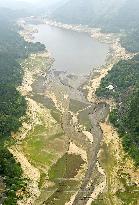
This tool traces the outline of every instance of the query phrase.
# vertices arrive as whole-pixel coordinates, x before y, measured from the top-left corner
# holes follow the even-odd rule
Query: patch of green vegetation
[[[71,111],[75,113],[79,111],[80,110],[86,109],[85,108],[89,105],[87,104],[73,99],[70,100],[69,108]]]
[[[52,117],[59,123],[61,123],[61,116],[62,118],[61,112],[56,109],[52,109],[51,112]]]
[[[48,167],[52,165],[54,160],[58,158],[57,153],[61,152],[61,146],[62,148],[64,134],[61,128],[59,127],[55,127],[55,129],[51,127],[47,127],[44,125],[36,125],[33,130],[29,133],[28,137],[26,138],[22,144],[23,149],[28,158],[32,163],[33,164],[41,170],[42,167]],[[58,139],[59,141],[59,142],[57,141]]]
[[[34,93],[32,99],[39,103],[41,103],[41,104],[49,109],[55,109],[55,105],[53,101],[49,98],[46,96],[38,94],[35,93],[35,95]]]
[[[91,203],[93,204],[90,205],[109,205],[106,203],[105,202],[103,198],[100,198],[98,199]]]
[[[32,131],[29,135],[25,140],[23,143],[23,147],[24,151],[35,166],[39,166],[40,165],[44,166],[46,165],[50,165],[54,159],[55,156],[54,153],[50,153],[47,149],[47,138],[48,130],[45,126],[41,125],[37,125]]]
[[[65,205],[65,203],[69,201],[71,196],[78,191],[79,182],[74,180],[64,180],[62,181],[63,180],[59,181],[59,184],[57,184],[57,190],[50,196],[48,200],[43,203],[46,205]]]
[[[90,109],[87,109],[79,113],[78,117],[79,119],[79,123],[84,126],[86,127],[87,131],[89,131],[93,128],[92,127],[91,121],[89,117]]]
[[[54,153],[50,153],[45,150],[41,150],[40,148],[44,148],[44,146],[42,146],[42,142],[37,143],[35,142],[33,145],[32,141],[31,141],[26,150],[28,156],[32,162],[35,166],[40,166],[38,165],[45,167],[45,166],[49,166],[53,163],[52,162],[55,158]],[[39,144],[41,143],[41,145]],[[34,147],[31,147],[32,146]]]
[[[110,147],[111,146],[104,143],[103,144],[102,149],[103,151],[101,155],[101,163],[102,163],[105,170],[106,170],[107,174],[109,177],[110,179],[111,173],[113,170],[116,164],[115,158]]]
[[[48,129],[48,128],[44,126],[46,125],[36,125],[30,133],[31,138],[32,137],[34,136],[41,135],[43,133],[47,133]]]
[[[19,85],[19,78],[17,81],[15,77],[12,77],[12,75],[15,76],[16,70],[20,69],[20,67],[19,65],[14,58],[10,57],[8,62],[7,58],[9,57],[0,54],[0,67],[1,67],[4,69],[0,69],[0,95],[1,100],[0,103],[0,135],[6,137],[11,135],[11,132],[16,132],[21,125],[22,123],[20,119],[24,114],[25,116],[26,108],[26,102],[24,97],[16,90],[16,86]],[[9,69],[10,70],[12,71],[9,72]],[[10,73],[10,76],[8,76],[9,74]],[[7,80],[6,78],[7,75]],[[10,63],[11,61],[11,65]]]
[[[63,157],[58,160],[56,164],[53,165],[49,171],[48,176],[49,174],[49,178],[51,181],[55,181],[59,180],[58,181],[62,179],[63,178],[74,178],[74,176],[76,176],[81,166],[84,162],[81,157],[82,156],[77,155],[73,155],[65,154]]]
[[[45,183],[47,175],[45,174],[47,173],[41,173],[40,177],[39,186],[40,190],[42,188],[44,183]]]
[[[124,174],[122,174],[120,178],[121,181],[124,186],[124,189],[123,190],[119,190],[117,193],[118,198],[120,198],[124,205],[136,205],[138,204],[139,196],[139,186],[138,188],[136,184],[132,184],[130,180],[130,177],[128,175]],[[128,180],[128,185],[127,183]]]
[[[81,167],[84,162],[81,157],[82,156],[76,155],[70,154],[70,155],[66,153],[63,157],[58,160],[57,163],[52,166],[49,171],[48,174],[50,180],[55,182],[56,186],[56,190],[54,192],[45,203],[50,205],[53,204],[59,205],[63,205],[70,200],[70,197],[76,192],[77,192],[80,182],[74,179],[73,179],[77,174]]]

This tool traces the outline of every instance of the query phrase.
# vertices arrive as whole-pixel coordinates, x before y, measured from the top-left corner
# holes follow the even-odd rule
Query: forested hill
[[[4,183],[6,187],[3,193],[3,197],[1,197],[1,186],[0,189],[0,203],[7,205],[15,205],[19,196],[16,196],[16,191],[20,189],[23,190],[26,183],[22,178],[22,171],[19,163],[18,165],[15,160],[8,150],[5,144],[9,144],[11,140],[11,133],[17,131],[22,124],[21,118],[26,112],[26,107],[27,107],[25,98],[17,91],[17,87],[22,83],[23,71],[19,63],[22,59],[26,58],[30,53],[38,51],[42,51],[46,48],[39,43],[35,44],[25,42],[23,38],[21,38],[17,31],[18,28],[15,25],[16,16],[15,12],[3,8],[0,12],[0,178],[2,178]]]
[[[75,0],[77,1],[71,0],[67,0],[64,5],[60,5],[62,6],[56,10],[53,14],[53,16],[61,21],[69,23],[75,23],[79,24],[79,23],[83,24],[94,25],[100,21],[101,21],[105,18],[104,17],[108,19],[112,14],[116,14],[125,1],[126,0],[116,0],[118,1],[112,0],[108,0],[110,1],[104,0],[96,0],[98,1],[90,0],[85,0],[87,1],[81,0]]]
[[[60,20],[61,21],[69,23],[75,23],[79,24],[79,23],[91,25],[96,26],[100,25],[112,31],[119,31],[119,29],[132,29],[136,27],[139,23],[138,22],[139,12],[139,7],[138,0],[108,0],[110,1],[104,0],[96,0],[98,1],[92,0],[75,0],[77,1],[72,0],[68,0],[59,8],[52,13],[53,17]]]
[[[138,22],[139,16],[139,4],[138,0],[132,0],[134,1],[128,0],[108,0],[110,1],[105,0],[101,1],[101,0],[94,1],[96,0],[75,0],[77,1],[72,0],[68,0],[68,1],[54,12],[53,11],[52,17],[57,20],[65,23],[76,24],[86,24],[90,26],[92,26],[101,27],[104,31],[109,32],[121,32],[122,30],[122,35],[123,35],[121,39],[122,44],[130,51],[134,52],[138,52],[139,50],[139,20]]]

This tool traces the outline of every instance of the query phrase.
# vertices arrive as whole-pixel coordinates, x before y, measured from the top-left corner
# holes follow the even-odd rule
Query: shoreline
[[[100,72],[104,69],[107,70],[106,66],[107,67],[109,65],[113,65],[118,61],[122,59],[127,59],[132,58],[135,54],[128,52],[125,48],[121,46],[120,42],[120,38],[117,33],[117,35],[113,33],[103,33],[101,30],[101,28],[94,28],[83,25],[77,25],[65,24],[51,20],[46,20],[42,19],[39,24],[44,24],[56,27],[62,29],[85,33],[89,34],[89,36],[95,40],[96,40],[101,43],[104,43],[109,45],[109,49],[107,54],[106,57],[104,64],[101,65],[96,67],[97,68],[92,68],[92,70],[90,70],[90,73],[95,72]],[[20,35],[24,37],[24,39],[30,42],[34,42],[34,38],[33,34],[38,32],[38,30],[33,28],[30,24],[29,24],[24,20],[22,19],[18,21],[18,23],[23,29],[20,33]],[[50,57],[52,57],[49,51],[50,50],[47,51]],[[107,69],[110,70],[110,68]]]

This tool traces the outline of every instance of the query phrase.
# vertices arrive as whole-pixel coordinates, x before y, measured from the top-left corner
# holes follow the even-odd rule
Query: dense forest
[[[96,93],[99,97],[103,97],[113,99],[115,100],[117,104],[117,108],[113,110],[110,114],[110,120],[118,130],[120,135],[122,139],[123,145],[125,149],[134,160],[137,166],[138,164],[139,166],[139,55],[134,56],[131,60],[122,60],[116,64],[114,65],[112,69],[104,79],[102,79],[100,87],[97,89]],[[113,89],[109,89],[109,85],[113,85]]]
[[[15,23],[16,19],[15,13],[11,11],[6,9],[7,10],[2,9],[0,21],[0,29],[1,27],[0,36],[0,100],[0,139],[1,137],[0,146],[0,176],[2,177],[6,187],[4,194],[4,200],[3,204],[8,205],[12,205],[16,204],[18,197],[15,193],[19,190],[24,189],[26,184],[22,177],[22,171],[20,165],[15,160],[11,153],[7,150],[6,144],[9,144],[11,140],[11,133],[16,132],[22,124],[21,117],[25,115],[27,106],[25,98],[17,91],[17,87],[21,84],[23,75],[23,71],[21,67],[19,62],[33,52],[42,51],[45,49],[45,46],[39,43],[34,44],[25,42],[23,38],[17,33],[18,29]]]

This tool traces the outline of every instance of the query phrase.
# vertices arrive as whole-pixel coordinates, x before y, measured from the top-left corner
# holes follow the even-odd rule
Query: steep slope
[[[87,1],[82,0],[78,0],[74,1],[75,0],[70,0],[66,2],[66,3],[53,13],[53,17],[61,21],[71,23],[79,23],[93,25],[101,21],[104,17],[104,15],[106,19],[112,15],[112,14],[116,14],[118,10],[119,10],[121,6],[125,1],[125,0],[120,1],[110,0],[111,1],[104,0],[100,0],[96,1],[92,0],[85,0]]]
[[[117,13],[113,13],[111,16],[111,17],[108,22],[105,22],[105,27],[111,29],[109,30],[115,29],[119,30],[120,29],[129,29],[131,30],[136,28],[136,26],[139,26],[138,20],[139,18],[139,4],[138,0],[130,1],[132,0],[126,0],[122,6],[119,9]]]

